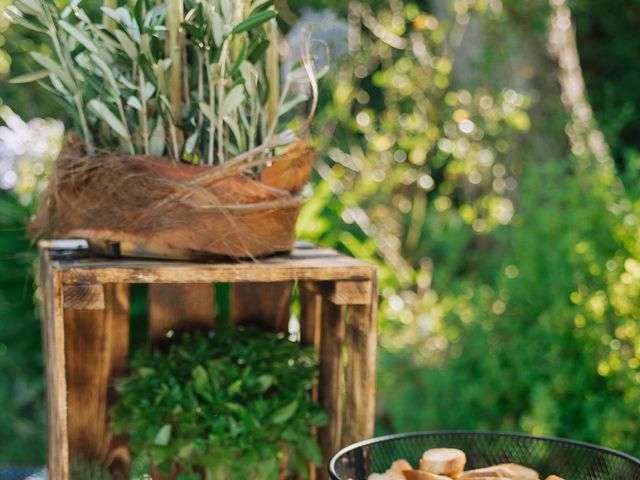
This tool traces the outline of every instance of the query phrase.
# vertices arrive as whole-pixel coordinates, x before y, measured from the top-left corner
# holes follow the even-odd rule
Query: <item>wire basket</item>
[[[620,452],[586,443],[563,439],[531,436],[522,434],[461,431],[440,431],[436,432],[410,433],[385,436],[357,443],[346,448],[334,455],[329,464],[329,472],[332,480],[366,480],[371,473],[386,471],[394,460],[404,458],[416,468],[421,455],[426,449],[443,447],[463,449],[467,457],[467,470],[503,463],[517,463],[535,469],[543,479],[552,474],[571,480],[640,480],[640,460]]]

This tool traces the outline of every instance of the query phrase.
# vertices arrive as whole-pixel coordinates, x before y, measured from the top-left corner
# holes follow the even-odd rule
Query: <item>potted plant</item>
[[[63,237],[84,237],[103,249],[114,242],[124,251],[151,256],[207,254],[246,257],[292,249],[295,222],[301,202],[300,191],[311,173],[314,151],[304,140],[314,113],[317,93],[316,75],[308,52],[281,82],[277,46],[278,36],[274,0],[106,0],[100,19],[81,8],[80,0],[71,0],[63,10],[47,0],[16,0],[7,12],[14,21],[41,34],[48,40],[52,54],[31,53],[41,68],[12,82],[37,82],[57,97],[73,119],[74,133],[65,144],[44,192],[32,227],[36,234],[51,233]],[[286,126],[290,111],[310,99],[310,114],[295,130]],[[307,82],[306,95],[295,84]]]
[[[139,354],[133,358],[130,375],[117,383],[120,398],[112,410],[115,433],[127,433],[130,437],[129,443],[134,459],[146,461],[150,466],[154,479],[259,480],[286,478],[288,471],[306,476],[309,462],[320,464],[322,457],[318,446],[311,436],[312,427],[323,425],[327,419],[321,407],[311,399],[311,390],[315,382],[317,369],[313,350],[291,341],[282,334],[265,333],[254,328],[238,327],[206,335],[202,333],[185,333],[166,350]]]

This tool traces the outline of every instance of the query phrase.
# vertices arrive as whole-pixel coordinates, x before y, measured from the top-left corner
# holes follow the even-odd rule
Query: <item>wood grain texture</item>
[[[68,440],[65,366],[64,347],[65,338],[63,312],[62,279],[56,262],[51,261],[50,254],[45,245],[40,245],[40,286],[42,295],[41,314],[43,343],[46,360],[47,410],[48,466],[50,478],[58,480],[69,480],[69,447]]]
[[[113,376],[124,373],[129,345],[129,304],[128,285],[104,285],[105,293],[105,310],[85,310],[73,309],[65,310],[64,316],[65,332],[65,349],[68,411],[67,417],[70,455],[71,459],[78,458],[101,462],[124,475],[128,472],[129,454],[114,455],[123,440],[114,439],[109,428],[108,409],[113,398],[111,383]]]
[[[167,332],[171,330],[181,331],[210,330],[214,324],[214,290],[212,284],[150,284],[149,289],[149,340],[152,345],[159,345],[165,342]]]
[[[377,332],[376,309],[377,298],[372,298],[370,305],[353,305],[349,307],[349,317],[346,331],[348,358],[346,373],[345,433],[344,440],[346,445],[372,437],[374,432],[375,416],[376,361],[377,343]]]
[[[100,310],[105,309],[104,287],[100,284],[77,284],[73,285],[63,285],[63,293],[64,309],[71,309]]]
[[[300,310],[300,335],[302,344],[315,347],[316,351],[316,362],[319,358],[321,315],[321,306],[322,298],[316,293],[312,282],[301,282],[299,286]],[[309,480],[317,480],[316,466],[309,464]],[[312,391],[312,400],[318,401],[318,388],[316,385]],[[317,439],[317,430],[314,426],[312,429],[312,435]],[[325,466],[321,466],[317,468],[322,468]]]
[[[369,280],[340,280],[333,282],[310,282],[308,288],[335,304],[340,305],[366,305],[370,304],[372,296],[372,287],[373,283]]]
[[[343,346],[345,335],[345,321],[346,307],[334,304],[327,300],[322,300],[320,345],[319,360],[320,364],[319,379],[319,401],[329,416],[329,425],[318,429],[318,438],[325,464],[317,470],[318,479],[324,480],[329,478],[326,465],[330,458],[342,445],[344,370],[343,372]]]
[[[64,284],[127,283],[214,283],[271,282],[305,280],[322,281],[349,280],[370,280],[375,273],[375,267],[355,259],[341,255],[334,251],[316,248],[305,248],[297,249],[290,253],[256,260],[235,261],[221,260],[214,263],[206,263],[119,259],[108,259],[92,257],[84,250],[70,248],[77,245],[68,241],[59,245],[57,240],[46,244],[53,251],[65,251],[65,257],[60,260]]]
[[[287,332],[290,315],[290,308],[293,282],[274,282],[272,283],[239,283],[231,285],[231,317],[234,324],[251,324],[258,325],[271,332]]]

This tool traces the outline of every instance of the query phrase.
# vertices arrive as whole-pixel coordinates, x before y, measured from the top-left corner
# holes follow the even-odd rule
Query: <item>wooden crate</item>
[[[235,324],[258,323],[273,331],[288,331],[292,291],[297,284],[300,301],[300,341],[317,347],[320,367],[318,388],[314,393],[330,416],[330,423],[316,432],[326,464],[331,454],[346,444],[372,436],[375,410],[376,320],[377,292],[375,267],[329,250],[301,244],[291,254],[254,261],[203,263],[98,258],[88,252],[84,241],[58,240],[40,242],[43,341],[45,346],[48,408],[48,447],[50,479],[68,480],[70,459],[80,458],[98,460],[118,477],[128,470],[130,458],[125,439],[110,434],[108,409],[113,400],[112,378],[126,372],[129,349],[130,305],[129,284],[148,284],[148,337],[152,344],[160,342],[171,329],[214,328],[215,284],[229,283],[231,319]],[[326,465],[310,472],[312,478],[327,479]]]

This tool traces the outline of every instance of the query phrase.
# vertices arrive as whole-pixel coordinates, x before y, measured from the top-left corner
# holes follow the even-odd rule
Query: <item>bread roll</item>
[[[539,476],[536,471],[518,464],[501,464],[492,466],[469,471],[462,473],[458,480],[477,480],[489,478],[507,478],[511,480],[539,480]]]
[[[395,461],[394,461],[390,467],[388,471],[400,473],[400,474],[405,470],[412,470],[413,468],[409,462],[407,460],[403,459],[399,459]]]
[[[409,469],[411,470],[405,470],[402,472],[405,480],[451,480],[450,477],[432,473],[419,470]]]
[[[546,480],[564,480],[564,479],[558,476],[554,475],[551,475],[547,477]]]
[[[466,462],[466,456],[464,452],[458,449],[444,448],[428,449],[424,452],[420,461],[420,470],[431,473],[450,476],[458,476],[464,469]]]

